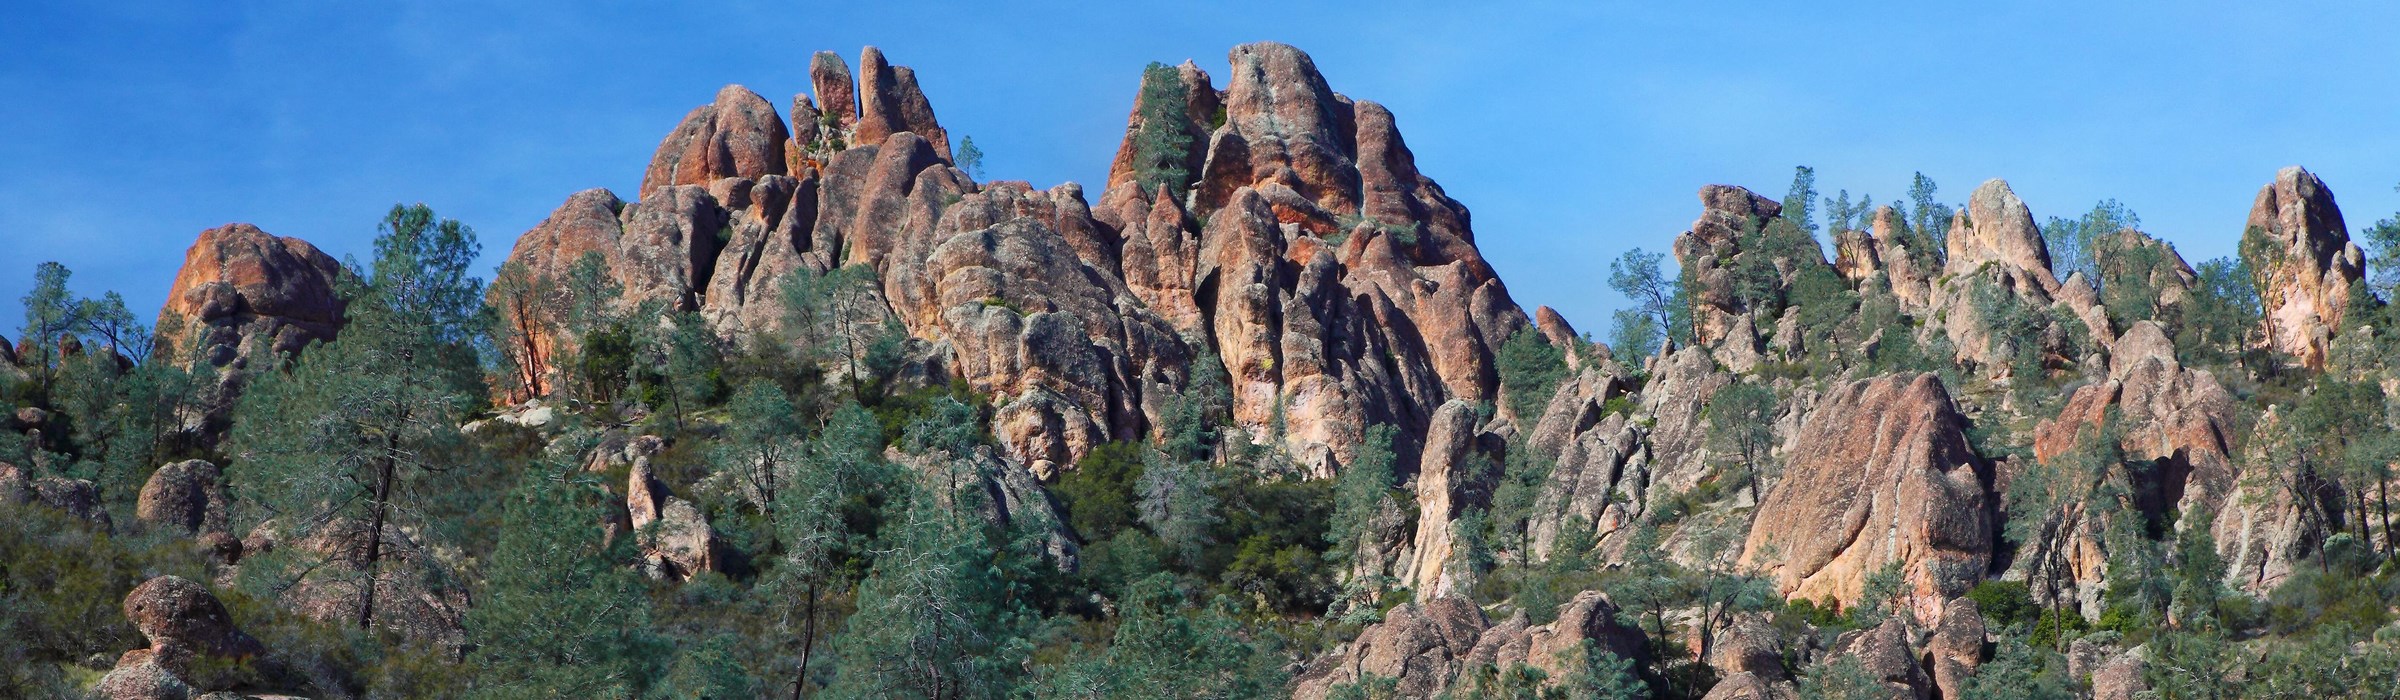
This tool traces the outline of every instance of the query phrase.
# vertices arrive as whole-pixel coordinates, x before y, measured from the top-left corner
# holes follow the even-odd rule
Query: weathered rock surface
[[[382,561],[370,571],[364,556],[369,538],[375,535],[366,522],[340,518],[299,532],[272,520],[260,524],[240,542],[245,557],[287,548],[310,565],[309,573],[281,593],[276,602],[285,609],[327,624],[356,626],[370,585],[374,602],[370,625],[397,633],[405,638],[456,650],[466,643],[462,620],[471,602],[463,584],[448,576],[429,574],[447,570],[434,553],[407,532],[388,523],[383,532]]]
[[[336,260],[301,239],[272,236],[249,224],[237,223],[203,231],[188,252],[160,313],[158,346],[173,354],[170,361],[216,368],[215,382],[202,391],[196,413],[185,417],[191,430],[206,443],[222,433],[253,361],[264,363],[268,352],[295,354],[309,343],[334,339],[343,323],[343,305],[334,291],[344,271]]]
[[[878,48],[869,45],[862,50],[859,68],[859,110],[854,142],[864,144],[883,142],[893,134],[905,132],[914,133],[928,141],[935,152],[945,161],[950,158],[950,146],[946,133],[936,121],[929,103],[921,92],[912,69],[890,65]]]
[[[982,496],[969,505],[984,522],[1002,531],[1034,533],[1042,542],[1042,556],[1062,570],[1073,570],[1078,562],[1079,549],[1060,505],[1042,488],[1034,473],[1020,463],[1005,460],[990,447],[979,446],[957,459],[945,453],[913,456],[893,448],[886,451],[886,458],[907,467],[935,493],[945,507],[956,508],[952,486],[965,486],[951,482],[961,474],[973,474]]]
[[[1935,684],[1920,664],[1916,650],[1912,643],[1912,631],[1901,616],[1892,616],[1873,629],[1849,631],[1837,639],[1830,650],[1832,657],[1854,657],[1862,663],[1869,675],[1890,691],[1894,699],[1930,700]]]
[[[95,688],[96,693],[112,699],[184,698],[228,687],[233,680],[225,665],[261,656],[265,650],[258,640],[238,630],[221,602],[202,584],[174,576],[160,576],[143,583],[127,595],[123,605],[126,617],[149,642],[149,647],[127,652]]]
[[[1770,681],[1754,673],[1744,672],[1724,676],[1701,700],[1795,700],[1799,697],[1797,691],[1789,681],[1781,682]]]
[[[97,488],[88,480],[53,477],[32,478],[25,470],[12,464],[0,462],[0,502],[11,504],[40,504],[93,524],[103,530],[113,529],[113,520],[100,501]]]
[[[1975,601],[1962,598],[1949,603],[1932,631],[1932,635],[1927,645],[1933,683],[1941,698],[1962,698],[1967,679],[1973,676],[1984,660],[1983,651],[1988,629]]]
[[[640,453],[633,458],[628,480],[627,504],[631,527],[635,530],[637,546],[641,551],[644,571],[654,578],[684,581],[700,573],[718,570],[718,545],[714,531],[696,506],[684,499],[674,496],[656,476],[650,465],[651,453]],[[664,446],[652,441],[644,444]]]
[[[1478,495],[1488,493],[1488,485],[1481,483],[1483,475],[1471,470],[1478,464],[1473,459],[1479,449],[1475,406],[1462,400],[1454,400],[1440,407],[1430,422],[1415,486],[1419,522],[1446,525],[1463,516],[1468,509],[1489,505],[1478,501]],[[1452,527],[1417,527],[1412,548],[1414,557],[1402,577],[1418,595],[1436,597],[1462,593],[1461,575],[1472,575],[1456,559]]]
[[[2323,369],[2331,337],[2340,331],[2350,299],[2352,283],[2364,277],[2364,254],[2348,237],[2348,231],[2332,193],[2317,176],[2296,165],[2279,170],[2274,181],[2260,189],[2246,222],[2241,248],[2256,277],[2270,347],[2295,357],[2302,366]]]
[[[832,51],[818,51],[811,57],[810,74],[817,105],[825,119],[825,126],[835,133],[847,134],[856,126],[858,115],[857,85],[847,62],[837,53]]]
[[[2057,294],[2059,283],[2052,271],[2047,246],[2029,209],[2004,180],[1990,179],[1976,188],[1946,237],[1947,253],[1945,268],[1949,275],[1967,275],[1987,264],[1995,264],[2016,274],[2036,285],[2049,297]]]
[[[1781,213],[1779,202],[1737,186],[1707,185],[1698,192],[1704,210],[1689,230],[1675,237],[1674,256],[1691,277],[1687,285],[1693,301],[1692,319],[1694,343],[1713,347],[1728,337],[1737,318],[1748,316],[1749,310],[1736,295],[1733,274],[1736,258],[1745,252],[1741,249],[1741,237]]]
[[[679,185],[704,185],[726,178],[756,178],[787,173],[786,148],[790,136],[782,119],[767,100],[740,85],[728,85],[719,90],[713,102],[693,109],[659,146],[643,178],[639,197],[646,200],[663,188]]]
[[[2107,378],[2071,393],[2060,415],[2037,426],[2033,444],[2036,458],[2047,462],[2071,451],[2088,432],[2097,429],[2112,409],[2119,413],[2120,447],[2128,459],[2148,461],[2154,466],[2145,472],[2158,507],[2214,516],[2213,534],[2232,571],[2228,583],[2255,592],[2270,590],[2289,574],[2292,561],[2310,548],[2312,539],[2298,513],[2272,484],[2249,483],[2234,457],[2236,400],[2209,372],[2183,367],[2176,359],[2173,345],[2157,322],[2136,321],[2114,345]],[[2070,561],[2076,592],[2089,608],[2096,608],[2106,556],[2096,532],[2079,534]]]
[[[1923,619],[1936,617],[1945,603],[1980,581],[1989,565],[1994,533],[1989,503],[1990,471],[1966,444],[1965,424],[1938,379],[1927,375],[1897,375],[1840,383],[1829,390],[1801,425],[1782,475],[1758,507],[1742,555],[1743,563],[1764,568],[1786,596],[1855,602],[1868,576],[1890,562],[1899,562],[1907,579],[1904,596]]]
[[[1333,653],[1313,661],[1295,681],[1293,697],[1299,700],[1317,700],[1327,697],[1335,687],[1353,683],[1366,674],[1396,678],[1403,697],[1437,697],[1474,668],[1487,665],[1505,670],[1521,663],[1542,670],[1555,682],[1571,673],[1561,656],[1588,640],[1601,649],[1629,659],[1645,659],[1642,634],[1617,622],[1617,608],[1596,591],[1586,591],[1559,608],[1556,622],[1530,627],[1522,614],[1495,626],[1471,600],[1453,597],[1401,605],[1386,614],[1384,621],[1364,629],[1356,640]]]
[[[229,532],[227,518],[229,502],[224,492],[221,472],[217,466],[205,460],[187,460],[162,466],[154,472],[140,491],[136,509],[136,517],[151,527],[172,529],[187,535]]]

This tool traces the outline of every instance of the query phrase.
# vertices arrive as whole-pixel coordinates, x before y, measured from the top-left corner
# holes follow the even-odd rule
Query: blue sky
[[[1232,45],[1270,38],[1308,50],[1337,91],[1390,106],[1422,169],[1473,210],[1478,241],[1523,305],[1550,304],[1596,335],[1620,301],[1602,285],[1607,261],[1635,246],[1664,251],[1697,214],[1696,190],[1705,183],[1738,183],[1780,197],[1796,164],[1816,166],[1821,188],[1897,199],[1920,169],[1955,203],[1984,178],[2006,177],[2040,217],[2078,214],[2100,198],[2119,198],[2192,260],[2230,254],[2253,195],[2281,165],[2304,164],[2328,180],[2355,230],[2400,209],[2400,91],[2400,4],[2363,0],[2298,3],[1627,3],[1491,4],[1382,2],[1365,9],[1307,3],[780,3],[722,2],[462,3],[177,2],[21,3],[0,28],[0,322],[11,339],[34,264],[55,259],[72,267],[79,294],[121,290],[144,316],[154,312],[198,231],[235,220],[314,242],[337,256],[365,254],[378,216],[394,202],[423,202],[478,229],[490,264],[571,192],[600,185],[630,195],[660,137],[724,83],[744,83],[780,107],[805,87],[808,54],[878,44],[895,63],[914,66],[944,126],[984,148],[990,178],[1099,185],[1121,133],[1142,64],[1192,59],[1221,78]]]

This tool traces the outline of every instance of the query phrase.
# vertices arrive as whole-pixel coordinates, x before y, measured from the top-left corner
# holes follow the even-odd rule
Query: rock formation
[[[1899,562],[1907,580],[1904,596],[1923,619],[1937,616],[1945,602],[1963,594],[1986,574],[1995,534],[1989,502],[1990,471],[1966,444],[1965,425],[1939,380],[1931,375],[1894,375],[1835,384],[1807,416],[1789,452],[1783,474],[1758,507],[1741,558],[1746,565],[1762,567],[1787,596],[1855,602],[1866,578],[1888,563]]]
[[[310,343],[334,340],[343,323],[343,304],[334,291],[345,271],[335,259],[299,238],[274,237],[249,224],[235,223],[202,232],[187,254],[159,316],[159,347],[172,354],[171,361],[215,368],[214,383],[201,394],[197,414],[187,417],[188,425],[206,443],[222,433],[252,364],[268,362],[267,352],[293,354]]]
[[[375,602],[371,623],[376,629],[392,631],[407,639],[453,650],[466,644],[463,621],[471,601],[463,583],[447,576],[429,574],[443,570],[436,554],[405,530],[387,525],[383,533],[382,561],[369,577],[364,555],[367,538],[374,536],[367,523],[342,517],[299,533],[271,519],[260,524],[241,540],[240,549],[244,558],[283,549],[311,564],[306,574],[279,594],[276,603],[286,609],[325,624],[356,626],[369,585]]]
[[[651,172],[696,174],[646,179],[643,202],[626,205],[602,190],[581,192],[518,242],[510,257],[541,279],[562,280],[576,260],[595,252],[628,304],[651,299],[700,312],[730,340],[780,330],[779,286],[795,272],[862,264],[878,276],[852,327],[874,328],[882,314],[899,321],[939,378],[955,377],[1002,400],[998,423],[1007,456],[1050,474],[1100,443],[1149,435],[1169,394],[1187,384],[1196,341],[1216,351],[1233,381],[1233,416],[1257,441],[1280,437],[1311,474],[1330,475],[1377,422],[1402,426],[1404,462],[1411,465],[1436,409],[1450,400],[1494,401],[1498,392],[1493,359],[1501,342],[1530,323],[1474,247],[1466,210],[1418,172],[1386,109],[1331,92],[1306,55],[1286,45],[1254,44],[1234,49],[1231,87],[1219,92],[1196,67],[1178,70],[1193,181],[1188,202],[1142,190],[1132,175],[1130,137],[1097,209],[1072,184],[1041,191],[1020,183],[977,184],[947,162],[948,141],[911,73],[868,48],[854,80],[840,57],[821,53],[812,62],[814,128],[793,128],[783,149],[814,133],[786,177],[759,158],[717,157],[782,129],[750,126],[773,109],[732,87],[663,142]]]
[[[1935,688],[1933,680],[1920,663],[1918,650],[1912,644],[1914,632],[1902,616],[1892,616],[1874,628],[1847,632],[1838,637],[1830,649],[1832,658],[1851,657],[1860,661],[1869,675],[1889,691],[1895,699],[1931,700]]]
[[[2306,368],[2323,369],[2331,337],[2340,331],[2350,301],[2352,284],[2364,276],[2364,254],[2348,237],[2348,231],[2332,193],[2318,177],[2297,165],[2279,169],[2274,181],[2262,187],[2247,218],[2240,249],[2256,277],[2268,342],[2273,349],[2290,355]]]
[[[126,652],[94,689],[99,695],[116,700],[195,697],[206,691],[227,689],[237,681],[238,668],[230,664],[260,656],[265,651],[259,641],[237,629],[223,604],[202,584],[171,575],[151,579],[129,592],[123,604],[125,616],[148,641],[149,647]]]
[[[1781,213],[1780,203],[1744,188],[1722,185],[1707,185],[1698,192],[1704,211],[1688,230],[1675,238],[1674,255],[1687,274],[1686,288],[1692,296],[1693,341],[1701,346],[1715,346],[1728,338],[1737,319],[1747,318],[1749,310],[1735,294],[1734,265],[1744,252],[1741,248],[1743,236]]]
[[[140,491],[136,512],[137,518],[151,527],[164,528],[188,535],[229,532],[228,514],[229,502],[223,488],[221,472],[217,466],[205,460],[187,460],[162,466],[153,473]]]
[[[739,85],[728,85],[719,90],[713,103],[694,108],[660,145],[643,179],[639,196],[646,200],[663,188],[681,185],[706,185],[728,177],[754,179],[787,173],[786,143],[790,136],[781,118],[767,100]]]
[[[689,501],[673,495],[654,473],[650,465],[654,451],[629,450],[632,460],[627,489],[627,508],[641,554],[643,570],[653,578],[683,581],[701,573],[718,570],[718,545],[715,533],[699,509]],[[638,446],[654,449],[665,447],[659,440],[637,441]]]
[[[1958,599],[1949,603],[1933,629],[1927,652],[1930,661],[1933,685],[1941,698],[1962,698],[1967,679],[1973,676],[1984,660],[1987,627],[1975,601],[1968,599]]]
[[[101,503],[97,489],[90,480],[68,479],[56,476],[35,478],[16,465],[0,461],[0,504],[13,505],[38,503],[89,523],[104,531],[112,529],[113,520]]]
[[[1555,622],[1531,626],[1522,612],[1495,626],[1472,601],[1452,596],[1394,607],[1382,622],[1369,626],[1344,648],[1311,663],[1294,682],[1293,697],[1297,700],[1322,700],[1336,688],[1369,675],[1396,678],[1403,697],[1438,697],[1478,666],[1506,669],[1522,663],[1544,671],[1554,684],[1572,673],[1561,657],[1587,640],[1599,648],[1627,659],[1647,659],[1641,633],[1617,621],[1618,609],[1597,591],[1586,591],[1559,607]]]

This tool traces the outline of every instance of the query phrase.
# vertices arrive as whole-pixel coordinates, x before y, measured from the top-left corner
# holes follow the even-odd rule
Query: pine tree
[[[971,179],[982,180],[984,176],[983,168],[984,152],[976,145],[971,136],[964,136],[957,153],[956,164],[959,169],[968,174]]]
[[[900,475],[881,457],[881,429],[873,415],[853,402],[838,406],[823,429],[801,446],[800,453],[789,464],[789,476],[775,491],[772,523],[783,554],[765,579],[766,589],[800,600],[798,640],[801,655],[791,684],[793,697],[800,697],[809,683],[826,598],[852,581],[844,561],[864,551],[868,533],[853,529],[850,522],[869,520],[872,500],[899,487]]]
[[[23,323],[20,329],[21,344],[29,350],[18,357],[17,361],[28,368],[41,396],[48,397],[58,379],[62,338],[82,325],[85,305],[76,302],[66,287],[72,272],[59,262],[44,262],[37,266],[34,286],[23,298]]]
[[[1770,471],[1766,463],[1773,440],[1773,424],[1780,407],[1772,390],[1760,385],[1737,381],[1726,385],[1715,392],[1706,404],[1707,422],[1706,436],[1711,445],[1738,460],[1754,504],[1762,501],[1761,488]]]
[[[1139,492],[1138,511],[1140,521],[1187,564],[1197,564],[1203,547],[1208,544],[1210,529],[1222,519],[1217,515],[1218,503],[1213,495],[1214,481],[1205,463],[1180,461],[1154,450],[1146,450],[1144,468],[1137,483]]]
[[[1030,614],[992,565],[996,552],[977,524],[924,496],[903,515],[856,595],[857,612],[848,619],[834,644],[843,663],[826,695],[837,698],[996,698],[1008,695],[1010,675],[1027,653],[1021,634]]]
[[[650,632],[650,605],[631,567],[626,537],[612,543],[603,528],[608,491],[594,478],[570,467],[539,465],[506,499],[499,541],[487,566],[486,588],[466,618],[478,696],[498,698],[633,697],[660,673],[658,659],[670,651],[666,642]]]
[[[1288,673],[1278,653],[1281,641],[1265,629],[1246,629],[1231,602],[1222,598],[1197,610],[1186,610],[1171,574],[1156,574],[1129,587],[1112,641],[1104,655],[1047,669],[1030,689],[1038,697],[1111,699],[1182,698],[1248,698],[1272,695],[1284,688]]]
[[[1571,670],[1562,683],[1568,700],[1645,700],[1650,696],[1647,688],[1635,674],[1632,660],[1623,658],[1587,639],[1570,649],[1562,651],[1562,666]]]
[[[1918,171],[1913,177],[1909,193],[1911,204],[1908,219],[1910,229],[1931,243],[1929,252],[1933,254],[1937,263],[1941,254],[1946,250],[1946,237],[1953,215],[1952,209],[1935,198],[1938,191],[1938,184]]]
[[[1153,62],[1144,69],[1137,105],[1138,124],[1131,139],[1134,149],[1135,180],[1145,193],[1155,193],[1162,189],[1180,202],[1191,178],[1187,163],[1193,139],[1187,131],[1187,104],[1179,71],[1164,64]]]
[[[1338,477],[1335,488],[1335,507],[1327,534],[1327,558],[1338,563],[1350,563],[1375,537],[1373,519],[1393,498],[1396,459],[1393,444],[1396,430],[1390,425],[1373,425],[1366,430],[1364,443]]]
[[[463,453],[458,421],[481,392],[473,337],[483,327],[480,281],[465,274],[478,249],[470,230],[453,220],[435,220],[430,210],[421,206],[393,208],[377,241],[372,271],[345,285],[349,319],[338,341],[312,349],[286,370],[265,372],[242,398],[229,453],[239,455],[229,474],[258,518],[272,517],[288,542],[324,535],[343,545],[327,553],[333,561],[311,561],[303,548],[285,547],[242,569],[245,577],[266,577],[286,585],[304,576],[332,579],[359,591],[356,624],[363,629],[374,621],[378,583],[392,574],[383,570],[397,549],[409,550],[401,559],[426,568],[434,565],[421,539],[440,535],[446,523],[434,516],[474,464]]]

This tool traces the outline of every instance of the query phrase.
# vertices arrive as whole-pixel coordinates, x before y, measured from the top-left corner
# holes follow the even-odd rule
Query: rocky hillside
[[[499,271],[473,271],[474,232],[423,207],[394,207],[371,260],[345,266],[308,243],[237,223],[202,232],[151,328],[113,301],[73,299],[62,267],[28,301],[28,331],[0,354],[11,416],[0,422],[0,635],[25,640],[0,655],[0,694],[183,699],[217,691],[318,696],[1003,697],[2134,697],[2356,689],[2400,683],[2387,481],[2392,473],[2388,287],[2370,281],[2367,262],[2400,259],[2400,223],[2384,221],[2355,243],[2327,185],[2288,167],[2258,192],[2236,257],[2194,265],[2108,208],[2045,223],[2000,179],[1947,206],[1921,175],[1913,206],[1820,197],[1806,168],[1780,201],[1731,184],[1700,186],[1697,220],[1672,240],[1672,272],[1636,250],[1610,277],[1638,305],[1599,343],[1546,308],[1524,311],[1477,248],[1470,212],[1417,167],[1389,109],[1336,92],[1300,49],[1265,42],[1233,48],[1221,78],[1193,63],[1145,69],[1104,189],[977,179],[908,66],[818,52],[789,107],[729,85],[667,132],[630,200],[603,188],[576,192],[512,245]]]

